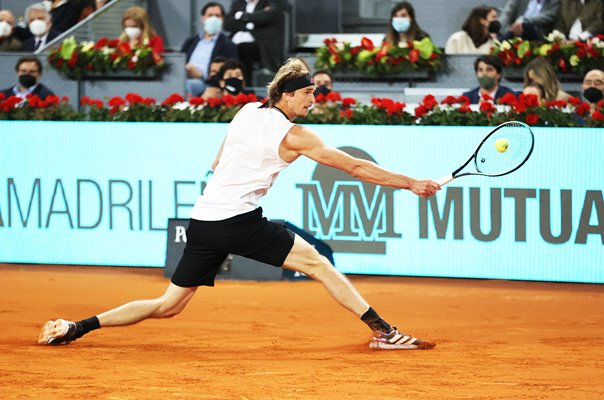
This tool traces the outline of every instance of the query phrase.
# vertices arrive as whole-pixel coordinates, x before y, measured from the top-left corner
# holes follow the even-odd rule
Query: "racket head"
[[[476,172],[466,172],[460,171],[454,176],[471,175],[500,176],[508,174],[516,170],[526,163],[532,153],[534,146],[534,135],[531,129],[527,124],[517,121],[508,121],[498,126],[489,133],[482,141],[477,148],[472,156]]]

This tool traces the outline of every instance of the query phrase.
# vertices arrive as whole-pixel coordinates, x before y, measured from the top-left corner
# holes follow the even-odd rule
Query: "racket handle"
[[[437,182],[441,187],[447,184],[453,180],[454,178],[451,173],[446,175],[436,180],[435,182]]]

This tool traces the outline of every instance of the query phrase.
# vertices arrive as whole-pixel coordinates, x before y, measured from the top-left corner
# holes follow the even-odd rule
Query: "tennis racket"
[[[534,145],[534,136],[532,131],[529,126],[524,123],[515,121],[508,121],[496,127],[483,139],[474,152],[465,163],[450,174],[446,175],[435,181],[442,186],[459,177],[473,175],[479,175],[493,177],[505,175],[515,171],[523,165],[529,158],[532,153]]]

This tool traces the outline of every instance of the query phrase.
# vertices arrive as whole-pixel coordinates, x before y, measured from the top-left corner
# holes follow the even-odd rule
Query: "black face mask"
[[[23,87],[28,88],[34,86],[37,82],[36,78],[32,75],[29,74],[19,75],[19,82]]]
[[[332,91],[324,85],[321,86],[317,87],[314,93],[314,95],[315,97],[321,94],[325,96],[326,96]]]
[[[241,93],[243,88],[243,81],[242,79],[234,78],[229,78],[225,80],[225,89],[228,93],[236,95],[237,94]]]
[[[220,88],[220,82],[219,84],[220,79],[218,75],[219,74],[215,74],[211,76],[206,81],[207,85],[210,87],[215,87]]]
[[[591,103],[596,103],[603,99],[604,97],[604,93],[600,90],[594,87],[590,87],[584,91],[583,94],[584,98]]]
[[[501,29],[501,25],[500,21],[496,20],[490,21],[488,28],[489,33],[499,33],[500,29]]]

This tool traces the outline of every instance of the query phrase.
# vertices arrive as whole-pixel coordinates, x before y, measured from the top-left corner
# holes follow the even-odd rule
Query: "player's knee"
[[[160,298],[160,303],[155,315],[156,318],[171,318],[179,314],[184,308],[178,304],[171,303]]]
[[[308,268],[308,274],[312,279],[322,280],[334,271],[334,267],[327,258],[317,253],[317,256],[312,258],[309,263]]]

